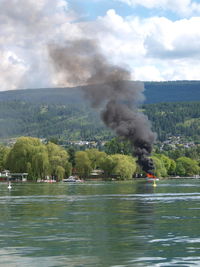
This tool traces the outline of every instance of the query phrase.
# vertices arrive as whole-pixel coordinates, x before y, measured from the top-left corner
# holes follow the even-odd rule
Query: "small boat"
[[[159,181],[159,178],[158,178],[152,174],[147,173],[147,175],[146,180],[150,182]]]
[[[8,185],[8,189],[12,189],[11,182],[9,181]]]
[[[146,180],[150,182],[153,181],[159,181],[159,178],[152,178],[146,177]]]
[[[61,180],[64,182],[76,183],[77,182],[83,182],[83,180],[79,180],[81,179],[74,177],[76,176],[70,176],[69,178]]]
[[[64,182],[76,182],[76,179],[72,177],[70,177],[66,179],[61,180]]]

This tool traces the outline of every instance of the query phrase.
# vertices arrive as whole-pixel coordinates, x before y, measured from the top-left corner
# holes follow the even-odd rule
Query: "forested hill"
[[[145,82],[145,93],[146,99],[145,103],[151,103],[181,102],[196,101],[200,101],[200,81],[171,81],[167,82]],[[84,101],[83,99],[82,90],[78,87],[74,88],[55,88],[37,89],[15,90],[10,91],[0,92],[0,101],[6,102],[9,101],[20,101],[36,103],[55,104],[66,104],[71,103],[78,104]],[[131,87],[131,82],[129,82]]]
[[[66,140],[92,140],[96,139],[101,140],[107,140],[113,137],[113,133],[105,127],[99,118],[98,112],[88,106],[90,106],[84,98],[82,90],[78,87],[74,88],[62,88],[40,89],[19,90],[0,92],[0,139],[25,135],[43,138],[54,136],[62,137]],[[143,107],[152,122],[153,128],[158,134],[159,140],[165,140],[168,136],[178,134],[195,140],[199,140],[200,132],[200,81],[179,81],[175,82],[145,82],[146,105]]]
[[[144,103],[156,103],[177,102],[183,102],[196,101],[200,101],[200,81],[170,81],[166,82],[146,82],[145,85],[145,89],[146,102]]]
[[[20,101],[15,101],[11,102],[0,102],[0,139],[21,136],[30,136],[42,138],[57,137],[66,140],[100,140],[107,141],[115,135],[109,129],[105,127],[100,119],[99,113],[84,103],[75,106],[74,103],[64,105],[56,104],[40,104],[28,103]],[[153,129],[158,135],[158,139],[161,141],[165,140],[170,136],[174,136],[178,135],[184,137],[188,140],[192,140],[200,143],[200,101],[198,102],[162,103],[152,104],[146,104],[142,107],[144,112],[147,114],[153,125]]]

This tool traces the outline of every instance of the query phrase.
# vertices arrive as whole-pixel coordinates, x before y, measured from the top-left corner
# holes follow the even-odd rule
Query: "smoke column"
[[[143,84],[138,82],[132,83],[130,89],[130,83],[127,81],[131,79],[129,70],[110,64],[100,51],[100,49],[95,41],[86,39],[67,42],[64,46],[60,46],[53,44],[49,46],[49,52],[59,84],[64,86],[69,85],[89,85],[83,88],[85,96],[90,102],[93,107],[102,107],[101,117],[106,126],[110,128],[119,136],[130,141],[133,149],[133,154],[138,158],[138,162],[144,171],[150,173],[154,168],[153,162],[149,157],[152,151],[152,147],[156,137],[156,134],[151,131],[151,125],[147,117],[142,113],[138,111],[138,105],[145,99],[143,94],[144,88]]]

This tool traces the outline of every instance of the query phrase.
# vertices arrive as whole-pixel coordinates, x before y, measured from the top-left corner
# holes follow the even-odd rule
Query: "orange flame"
[[[147,177],[150,178],[155,178],[157,177],[152,174],[147,173]]]

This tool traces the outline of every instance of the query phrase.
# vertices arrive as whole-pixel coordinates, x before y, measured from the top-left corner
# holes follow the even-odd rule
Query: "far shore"
[[[125,180],[113,179],[95,178],[97,179],[86,178],[81,181],[86,182],[126,182],[143,181],[147,181],[147,178],[136,178]],[[17,180],[11,180],[4,178],[6,179],[0,179],[0,183],[8,183],[8,181],[12,182],[13,183],[46,183],[50,184],[57,183],[65,183],[61,180],[62,181],[50,180],[40,180],[42,179],[34,180],[29,180],[25,181]],[[165,180],[180,180],[189,179],[187,180],[194,179],[200,179],[200,176],[198,175],[194,176],[188,177],[177,177],[179,176],[173,177],[157,177],[160,181]],[[64,184],[68,184],[70,183],[66,183]]]

